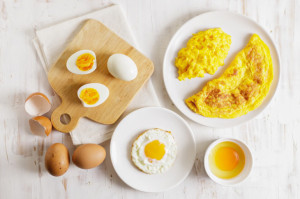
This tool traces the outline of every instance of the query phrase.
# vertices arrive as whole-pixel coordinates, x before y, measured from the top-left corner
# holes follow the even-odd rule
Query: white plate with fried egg
[[[126,116],[118,125],[115,130],[112,137],[110,147],[110,152],[112,164],[117,174],[126,184],[135,189],[146,192],[162,192],[173,188],[182,182],[189,174],[193,166],[196,154],[196,145],[192,131],[186,121],[177,114],[167,109],[158,107],[146,107],[135,111]],[[165,144],[164,154],[154,163],[153,167],[144,167],[148,161],[143,159],[158,147],[154,145],[160,142]],[[140,159],[139,168],[134,164],[132,154],[134,154],[134,158]],[[136,144],[141,145],[140,150],[136,152]],[[174,147],[174,140],[176,144]]]
[[[276,92],[279,83],[280,71],[280,60],[278,51],[274,42],[269,34],[265,29],[250,18],[237,14],[225,11],[212,11],[200,15],[193,18],[184,24],[175,34],[171,40],[165,54],[163,65],[163,76],[166,89],[170,98],[176,107],[186,116],[190,119],[200,124],[211,127],[223,128],[224,127],[231,127],[248,121],[259,115],[267,106],[271,101]],[[200,91],[209,81],[220,77],[232,61],[239,51],[243,49],[249,40],[250,36],[255,33],[258,34],[262,40],[266,43],[269,48],[273,63],[273,81],[267,95],[260,106],[244,115],[231,119],[205,117],[190,110],[184,100]],[[206,74],[202,78],[200,77],[189,79],[182,81],[178,80],[177,68],[175,66],[175,59],[179,50],[186,46],[188,40],[191,38],[192,34],[214,28],[222,28],[223,31],[231,36],[232,41],[228,55],[224,61],[224,65],[219,67],[214,75]]]

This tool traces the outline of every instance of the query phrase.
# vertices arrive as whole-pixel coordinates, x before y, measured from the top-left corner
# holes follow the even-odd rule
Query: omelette
[[[266,96],[269,91],[273,78],[273,66],[269,48],[260,38],[257,34],[253,34],[245,48],[239,52],[229,66],[221,76],[208,82],[201,91],[185,100],[188,107],[194,112],[207,117],[230,118],[235,118],[244,115],[258,107]]]
[[[193,35],[189,40],[186,47],[181,49],[178,53],[178,55],[175,60],[175,65],[178,69],[178,79],[181,81],[187,78],[204,77],[205,73],[213,74],[217,71],[218,67],[224,65],[224,61],[229,51],[231,43],[231,36],[227,34],[220,28],[215,28],[199,32]]]

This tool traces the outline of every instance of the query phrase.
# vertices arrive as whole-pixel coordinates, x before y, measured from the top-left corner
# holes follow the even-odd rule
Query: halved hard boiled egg
[[[78,95],[78,97],[81,101],[84,107],[95,107],[105,102],[109,95],[109,90],[105,85],[98,83],[88,83],[90,84],[86,84],[80,87],[77,93]]]
[[[96,55],[93,51],[89,50],[81,50],[71,55],[67,61],[66,65],[68,70],[73,73],[76,74],[81,74],[79,75],[87,74],[91,73],[96,70],[97,66],[96,59]]]
[[[173,136],[170,131],[166,131],[158,128],[153,128],[155,129],[150,129],[146,131],[139,135],[132,145],[131,154],[131,158],[134,164],[142,171],[148,174],[153,174],[166,172],[173,164],[176,158],[177,152],[177,146]]]

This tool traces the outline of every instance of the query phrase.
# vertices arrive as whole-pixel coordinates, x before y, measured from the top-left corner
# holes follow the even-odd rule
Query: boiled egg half
[[[73,73],[76,74],[82,75],[91,73],[96,70],[97,66],[96,60],[96,56],[94,52],[90,50],[81,50],[71,55],[67,61],[66,65],[68,70]]]
[[[84,107],[95,107],[105,102],[107,99],[109,95],[109,90],[105,85],[98,83],[88,83],[90,84],[86,84],[80,87],[77,93],[78,97],[81,101]]]
[[[150,174],[162,173],[167,171],[173,164],[176,158],[177,152],[177,146],[173,137],[170,131],[166,131],[158,128],[153,128],[155,129],[150,129],[139,135],[137,139],[133,142],[131,153],[131,158],[133,162],[136,166],[138,168],[145,173]]]

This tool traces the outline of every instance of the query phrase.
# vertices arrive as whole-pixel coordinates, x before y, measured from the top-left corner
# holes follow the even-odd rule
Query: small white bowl
[[[206,172],[211,179],[215,182],[221,185],[230,186],[232,186],[240,183],[246,179],[249,175],[251,172],[253,164],[253,160],[252,153],[246,144],[240,140],[227,138],[221,138],[211,143],[207,149],[205,153],[204,161],[204,165]],[[233,178],[229,179],[223,179],[218,177],[213,174],[210,168],[208,158],[211,151],[218,143],[229,141],[237,144],[241,147],[244,152],[245,156],[245,165],[243,169],[239,175]]]

